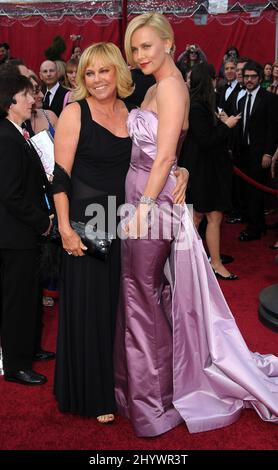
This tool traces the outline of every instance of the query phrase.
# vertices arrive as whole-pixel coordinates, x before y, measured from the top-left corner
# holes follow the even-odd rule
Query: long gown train
[[[175,216],[175,233],[171,239],[147,239],[135,240],[129,239],[122,241],[122,291],[118,315],[115,348],[115,371],[116,399],[119,412],[131,420],[137,436],[156,436],[172,428],[184,420],[190,433],[205,431],[229,425],[239,417],[242,409],[253,407],[262,419],[274,423],[278,423],[278,358],[272,355],[263,355],[249,351],[231,313],[209,263],[201,241],[196,233],[188,209],[184,205]],[[150,110],[131,110],[128,124],[133,143],[131,163],[126,182],[126,203],[136,203],[143,191],[156,153],[157,115]],[[172,171],[157,201],[157,210],[164,205],[172,207],[172,190],[176,184]]]

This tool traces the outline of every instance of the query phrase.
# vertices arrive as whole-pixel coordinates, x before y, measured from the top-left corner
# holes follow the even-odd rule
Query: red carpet
[[[70,415],[64,415],[59,412],[52,394],[53,378],[53,363],[37,364],[36,371],[47,374],[48,382],[45,386],[32,388],[6,382],[0,377],[0,417],[1,421],[0,450],[62,449],[75,450],[87,449],[96,450],[118,449],[171,450],[185,449],[190,450],[209,449],[213,450],[228,449],[264,449],[268,450],[277,449],[278,433],[278,426],[263,422],[253,410],[244,410],[241,417],[235,424],[219,430],[190,435],[185,425],[181,425],[175,429],[157,438],[135,438],[130,422],[118,416],[114,424],[106,426],[98,424],[95,419],[86,419]],[[223,223],[223,241],[222,252],[234,256],[236,260],[228,267],[240,276],[240,280],[232,282],[222,281],[221,286],[242,333],[250,349],[254,351],[278,354],[278,335],[262,325],[258,319],[258,295],[261,289],[278,281],[278,267],[274,262],[275,252],[267,247],[275,241],[275,231],[271,231],[259,241],[244,243],[237,241],[237,235],[242,226],[230,226]],[[45,308],[45,329],[44,348],[55,350],[57,315],[57,306],[53,309]]]

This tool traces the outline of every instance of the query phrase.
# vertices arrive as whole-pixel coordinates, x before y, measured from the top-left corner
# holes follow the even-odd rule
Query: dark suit
[[[238,134],[237,145],[238,149],[236,162],[245,173],[256,181],[265,184],[269,169],[262,169],[262,158],[264,154],[268,154],[272,156],[277,146],[277,99],[270,93],[261,88],[258,91],[251,111],[249,125],[249,145],[244,144],[243,132],[245,105],[248,93],[244,97],[239,100],[238,109],[242,114],[242,118],[237,128]],[[264,193],[249,184],[244,183],[245,192],[242,196],[246,202],[245,212],[248,223],[248,230],[260,234],[265,227],[264,212]]]
[[[133,104],[137,106],[140,106],[143,101],[146,94],[146,93],[150,87],[156,83],[154,78],[153,75],[146,75],[139,69],[132,69],[131,71],[133,83],[135,84],[135,88],[133,93],[131,95],[124,99],[124,102]]]
[[[237,114],[237,104],[236,106],[237,98],[238,94],[242,88],[241,87],[241,86],[238,82],[235,87],[234,87],[227,100],[225,98],[227,87],[225,85],[221,93],[219,101],[219,105],[228,116],[235,115]]]
[[[44,103],[43,106],[44,109],[49,109],[52,111],[59,117],[63,109],[63,105],[65,96],[68,92],[69,90],[60,85],[55,93],[55,94],[49,107],[45,107]]]
[[[190,106],[189,119],[189,129],[181,150],[178,164],[187,168],[190,175],[188,185],[187,202],[193,204],[194,209],[198,212],[203,213],[208,213],[214,211],[219,211],[223,212],[230,209],[231,199],[231,188],[232,166],[228,151],[228,139],[231,129],[219,120],[215,122],[210,109],[201,102],[193,101]]]
[[[225,100],[225,95],[228,85],[224,86],[219,99],[219,105],[226,113],[229,116],[238,114],[237,101],[238,95],[242,88],[239,82],[238,82],[230,94],[227,100]],[[232,209],[230,213],[232,215],[239,215],[241,211],[241,204],[239,199],[240,187],[240,182],[237,175],[233,174],[232,179]],[[236,137],[237,133],[235,128],[230,130],[228,146],[232,157],[234,157],[236,146]]]
[[[44,187],[48,184],[39,159],[34,149],[28,145],[24,138],[14,125],[6,119],[1,119],[0,124],[0,215],[1,222],[0,243],[1,286],[2,297],[1,302],[1,343],[3,351],[4,372],[15,370],[31,368],[38,317],[37,303],[38,299],[38,240],[40,235],[47,231],[49,224],[48,212],[44,196]]]

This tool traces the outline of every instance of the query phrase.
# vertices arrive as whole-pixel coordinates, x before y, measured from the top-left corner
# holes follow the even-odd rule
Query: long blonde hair
[[[173,55],[175,51],[174,37],[174,33],[172,28],[169,22],[166,17],[159,13],[146,13],[141,15],[137,16],[131,20],[127,27],[125,35],[125,39],[124,43],[125,51],[128,63],[133,66],[136,66],[133,57],[131,45],[131,41],[133,33],[138,29],[144,26],[148,26],[153,27],[156,31],[159,37],[164,40],[170,40],[172,44],[170,52]]]
[[[117,82],[117,93],[120,98],[124,98],[132,94],[134,90],[131,74],[123,58],[119,48],[112,43],[99,42],[90,46],[84,50],[80,58],[76,76],[77,87],[74,91],[74,99],[77,100],[84,99],[90,95],[85,85],[85,72],[89,65],[93,63],[95,59],[103,61],[104,65],[114,66],[116,70]]]

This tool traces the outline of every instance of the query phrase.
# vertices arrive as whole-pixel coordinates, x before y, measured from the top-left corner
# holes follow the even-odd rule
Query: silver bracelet
[[[143,194],[140,198],[139,203],[144,204],[150,205],[155,204],[156,200],[148,196],[144,195]]]

